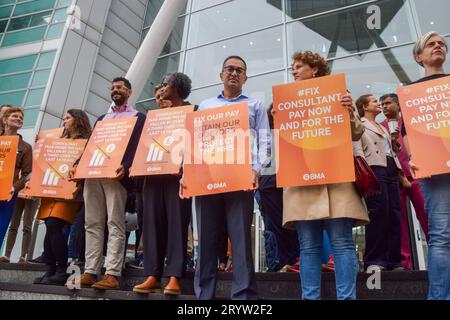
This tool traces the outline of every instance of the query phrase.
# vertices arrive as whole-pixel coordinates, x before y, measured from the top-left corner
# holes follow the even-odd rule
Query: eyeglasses
[[[128,89],[128,87],[124,85],[112,85],[111,87],[111,91],[115,89]]]
[[[247,71],[244,69],[239,67],[227,66],[223,68],[223,71],[229,74],[233,74],[236,71],[237,74],[240,75],[244,74]]]

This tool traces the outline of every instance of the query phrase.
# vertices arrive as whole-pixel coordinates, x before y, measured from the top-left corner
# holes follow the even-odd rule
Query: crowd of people
[[[411,202],[428,242],[429,299],[450,299],[450,173],[414,180],[415,172],[420,169],[413,162],[398,96],[390,91],[379,98],[371,94],[362,95],[355,100],[348,94],[341,97],[340,104],[349,115],[354,155],[364,158],[375,175],[379,186],[379,193],[361,198],[353,183],[277,188],[275,161],[276,150],[271,131],[277,111],[271,106],[267,109],[261,101],[245,95],[243,89],[247,79],[247,63],[239,56],[229,56],[223,62],[220,78],[224,89],[216,96],[196,104],[193,112],[244,102],[248,104],[249,126],[257,132],[268,132],[251,141],[254,149],[272,156],[265,160],[252,154],[253,189],[195,197],[194,203],[199,240],[198,254],[195,263],[194,290],[198,299],[214,299],[218,271],[225,269],[228,250],[232,256],[232,276],[231,299],[258,299],[252,253],[251,229],[256,195],[264,220],[268,271],[275,272],[296,264],[300,274],[302,298],[306,300],[320,299],[321,275],[324,262],[331,256],[334,261],[337,299],[356,299],[356,283],[358,263],[352,229],[356,226],[365,226],[364,269],[381,271],[412,269],[407,217],[408,198]],[[85,263],[80,286],[105,290],[120,288],[119,279],[123,270],[127,239],[125,216],[127,211],[137,211],[140,234],[135,245],[143,247],[143,264],[146,280],[132,289],[139,294],[162,292],[167,295],[179,295],[182,291],[181,284],[192,250],[188,250],[192,234],[193,200],[183,196],[184,182],[182,168],[178,174],[130,177],[129,173],[146,117],[127,102],[132,93],[132,84],[125,78],[119,77],[112,80],[111,95],[114,106],[96,121],[136,117],[136,122],[123,159],[115,177],[77,180],[77,193],[73,200],[47,198],[35,199],[17,199],[18,192],[26,187],[32,173],[32,148],[18,133],[22,126],[24,114],[21,109],[8,105],[1,106],[0,135],[19,135],[19,143],[13,183],[9,200],[0,202],[0,244],[9,229],[5,252],[0,262],[9,263],[23,211],[24,228],[20,262],[26,262],[34,211],[39,210],[36,218],[46,222],[43,259],[47,267],[45,274],[35,280],[38,284],[66,285],[69,248],[67,238],[69,226],[75,223],[74,238],[83,248],[75,256]],[[443,68],[448,49],[445,39],[436,32],[428,32],[414,46],[413,58],[426,72],[416,83],[447,76]],[[156,102],[159,108],[174,108],[191,104],[187,99],[191,91],[191,80],[183,73],[167,74],[155,89]],[[292,58],[292,74],[295,82],[326,76],[330,73],[326,60],[317,53],[306,51],[295,53]],[[89,139],[92,129],[87,116],[81,109],[69,109],[64,114],[62,139]],[[381,122],[377,120],[382,111],[386,119]],[[161,278],[170,279],[162,289]],[[433,150],[423,150],[432,156]],[[101,279],[102,266],[106,271]]]

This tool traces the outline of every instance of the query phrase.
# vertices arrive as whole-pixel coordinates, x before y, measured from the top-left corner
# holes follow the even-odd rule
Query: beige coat
[[[390,135],[385,127],[380,126],[384,133],[384,135],[380,133],[376,126],[369,121],[365,118],[362,118],[361,121],[365,128],[364,133],[359,141],[364,154],[364,157],[369,166],[379,166],[386,167],[387,165],[384,136],[388,137],[389,139],[390,148],[392,152],[397,168],[401,171],[401,166],[396,153],[392,151],[393,150]]]
[[[355,221],[355,225],[363,225],[369,222],[367,211],[358,193],[357,193],[353,183],[336,184],[301,187],[290,187],[285,189],[283,199],[284,203],[283,212],[283,225],[285,228],[294,229],[296,221],[320,220],[324,219],[345,218],[353,218]],[[355,113],[355,118],[351,121],[352,135],[352,140],[355,141],[359,140],[365,130],[359,118]]]

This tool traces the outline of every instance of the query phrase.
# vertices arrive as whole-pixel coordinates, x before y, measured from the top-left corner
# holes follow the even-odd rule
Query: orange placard
[[[186,127],[189,133],[185,140],[184,181],[186,187],[183,191],[184,196],[194,196],[221,193],[242,190],[248,190],[253,188],[252,177],[248,107],[248,103],[240,103],[234,105],[226,106],[203,111],[194,112],[187,114]]]
[[[64,128],[57,128],[53,129],[50,129],[39,132],[37,136],[37,140],[34,144],[33,149],[32,172],[34,172],[35,167],[44,143],[46,138],[59,138],[62,134],[64,130]],[[18,197],[21,198],[28,199],[32,198],[32,194],[29,194],[30,189],[28,188],[24,188],[19,192]]]
[[[94,129],[84,152],[76,169],[75,178],[79,179],[90,178],[111,178],[116,177],[116,170],[119,168],[138,117],[127,118],[98,121]]]
[[[274,141],[279,154],[276,160],[278,187],[318,185],[348,182],[355,180],[349,112],[340,104],[340,97],[346,94],[345,74],[338,74],[287,84],[273,86],[274,126],[278,135]]]
[[[130,176],[154,175],[165,174],[179,174],[183,156],[186,114],[193,111],[194,106],[187,106],[154,110],[148,111],[146,120],[137,149],[133,163],[130,169]]]
[[[8,200],[10,196],[10,192],[13,185],[14,176],[16,159],[19,140],[19,136],[0,136],[0,201]]]
[[[398,88],[397,91],[399,98],[411,152],[412,159],[419,169],[416,173],[416,178],[422,178],[450,172],[450,76]]]
[[[84,150],[87,140],[83,139],[46,138],[37,160],[34,165],[31,179],[29,183],[29,188],[25,190],[25,196],[46,197],[69,199],[73,199],[76,191],[76,183],[68,180],[69,171],[73,169],[74,162],[79,159]]]

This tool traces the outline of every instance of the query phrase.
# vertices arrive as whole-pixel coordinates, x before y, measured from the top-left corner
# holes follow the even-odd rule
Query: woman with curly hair
[[[179,188],[179,175],[160,175],[146,176],[142,193],[144,208],[143,215],[144,269],[148,277],[143,283],[135,286],[132,291],[139,293],[150,293],[161,292],[161,277],[169,277],[169,281],[164,290],[165,295],[180,295],[181,291],[179,280],[184,275],[187,246],[188,227],[190,220],[192,203],[190,199],[180,199],[178,194]],[[185,101],[191,91],[191,80],[184,73],[174,73],[165,76],[157,93],[157,97],[160,108],[173,108],[191,104]]]
[[[341,183],[324,185],[288,187],[284,190],[283,227],[297,230],[300,246],[300,273],[303,299],[308,300],[320,299],[321,270],[323,243],[323,231],[326,230],[329,238],[334,256],[337,298],[340,300],[356,298],[356,279],[358,268],[355,246],[352,236],[352,228],[357,225],[363,225],[369,221],[368,216],[361,199],[352,183]],[[310,51],[298,52],[293,55],[292,74],[296,82],[328,75],[329,69],[325,59],[318,54]],[[341,104],[349,112],[351,124],[352,140],[359,140],[363,132],[363,127],[354,109],[351,96],[347,95],[341,97]]]

